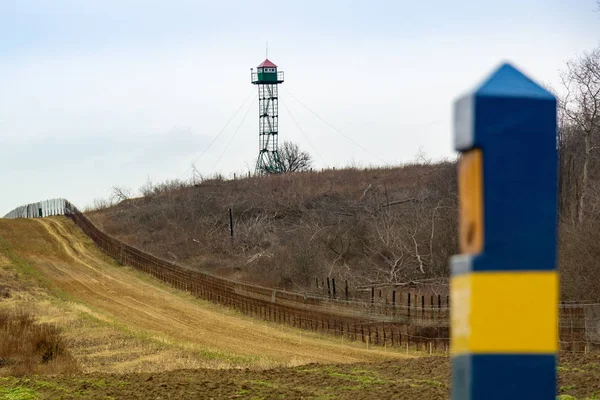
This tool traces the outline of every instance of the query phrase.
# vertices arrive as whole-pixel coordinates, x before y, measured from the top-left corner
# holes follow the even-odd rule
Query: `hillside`
[[[372,286],[383,288],[421,287],[436,294],[447,294],[448,257],[458,252],[456,163],[445,162],[434,164],[417,164],[391,168],[330,170],[230,180],[208,179],[194,185],[173,181],[143,187],[143,197],[127,199],[115,205],[88,212],[88,217],[103,230],[120,240],[166,259],[239,280],[288,290],[327,293],[327,277],[348,284],[351,295],[368,297]],[[574,217],[580,200],[577,196],[579,170],[565,148],[566,156],[561,158],[560,175],[559,267],[561,271],[561,299],[567,301],[600,302],[600,278],[597,267],[600,249],[595,221],[600,217],[600,207],[590,207],[587,218],[580,222]],[[233,210],[234,238],[230,238],[229,207]],[[598,175],[595,163],[590,177]],[[590,204],[597,201],[595,195],[587,199]]]
[[[62,217],[39,220],[0,220],[0,237],[6,244],[5,257],[26,265],[52,291],[69,302],[73,315],[83,314],[107,330],[106,337],[98,337],[92,329],[85,330],[71,329],[81,321],[66,321],[59,318],[60,310],[52,312],[60,325],[64,323],[69,335],[78,333],[71,338],[73,353],[87,371],[110,371],[129,372],[141,370],[170,369],[189,367],[204,367],[211,368],[292,366],[316,362],[354,362],[394,357],[393,353],[369,351],[360,346],[344,345],[336,341],[322,340],[316,336],[269,325],[193,298],[156,282],[148,276],[119,266],[100,252],[86,236],[68,219]],[[88,354],[90,342],[101,348],[101,355]]]
[[[328,276],[342,282],[347,280],[352,291],[368,285],[404,284],[448,277],[447,257],[457,252],[457,208],[455,167],[453,163],[409,165],[397,168],[359,170],[355,169],[335,170],[229,180],[207,180],[193,186],[174,183],[159,185],[147,191],[144,197],[125,200],[117,205],[88,213],[88,217],[104,231],[127,243],[167,259],[237,279],[290,290],[316,290],[317,278],[321,291]],[[233,214],[234,238],[229,237],[229,207]]]

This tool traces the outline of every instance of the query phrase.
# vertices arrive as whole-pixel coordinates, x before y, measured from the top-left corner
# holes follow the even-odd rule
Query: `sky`
[[[110,194],[112,186],[128,187],[134,192],[147,182],[159,182],[168,179],[190,179],[192,162],[203,177],[219,173],[229,177],[253,170],[258,150],[258,119],[257,88],[250,83],[250,70],[265,59],[268,42],[268,56],[285,74],[285,81],[280,87],[280,141],[291,140],[314,156],[314,168],[403,164],[422,156],[435,160],[456,156],[452,144],[452,101],[475,86],[502,62],[509,61],[538,82],[558,90],[565,62],[600,45],[600,13],[595,0],[431,0],[427,1],[385,0],[305,0],[266,2],[235,0],[206,1],[202,0],[0,0],[0,216],[21,204],[61,196],[82,207]]]

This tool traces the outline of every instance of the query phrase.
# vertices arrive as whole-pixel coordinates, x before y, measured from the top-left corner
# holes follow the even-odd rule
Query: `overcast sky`
[[[0,0],[0,177],[0,216],[22,203],[63,196],[83,207],[98,197],[106,197],[113,184],[137,189],[149,179],[155,182],[170,178],[188,179],[192,161],[202,174],[243,172],[252,169],[258,150],[258,108],[255,88],[250,83],[250,70],[265,59],[265,42],[269,42],[269,58],[285,72],[285,82],[281,87],[280,140],[293,140],[313,155],[316,167],[330,166],[395,164],[412,161],[420,151],[435,159],[452,156],[451,105],[457,96],[471,88],[501,62],[509,60],[539,82],[558,87],[558,73],[568,59],[600,45],[600,13],[596,12],[596,0],[445,0],[295,1],[109,0]],[[202,156],[198,157],[239,109],[235,118]],[[336,132],[305,108],[302,103],[344,134]]]

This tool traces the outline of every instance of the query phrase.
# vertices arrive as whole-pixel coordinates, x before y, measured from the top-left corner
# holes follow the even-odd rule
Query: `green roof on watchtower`
[[[278,67],[268,59],[265,59],[257,68],[269,67],[276,68]]]

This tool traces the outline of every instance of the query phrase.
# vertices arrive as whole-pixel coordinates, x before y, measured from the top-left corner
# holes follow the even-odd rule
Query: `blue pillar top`
[[[455,104],[455,149],[462,152],[477,148],[482,151],[483,165],[483,250],[480,254],[458,256],[453,265],[453,274],[474,271],[554,270],[556,266],[557,205],[557,121],[555,96],[528,78],[510,64],[504,64],[472,92],[460,98]]]

